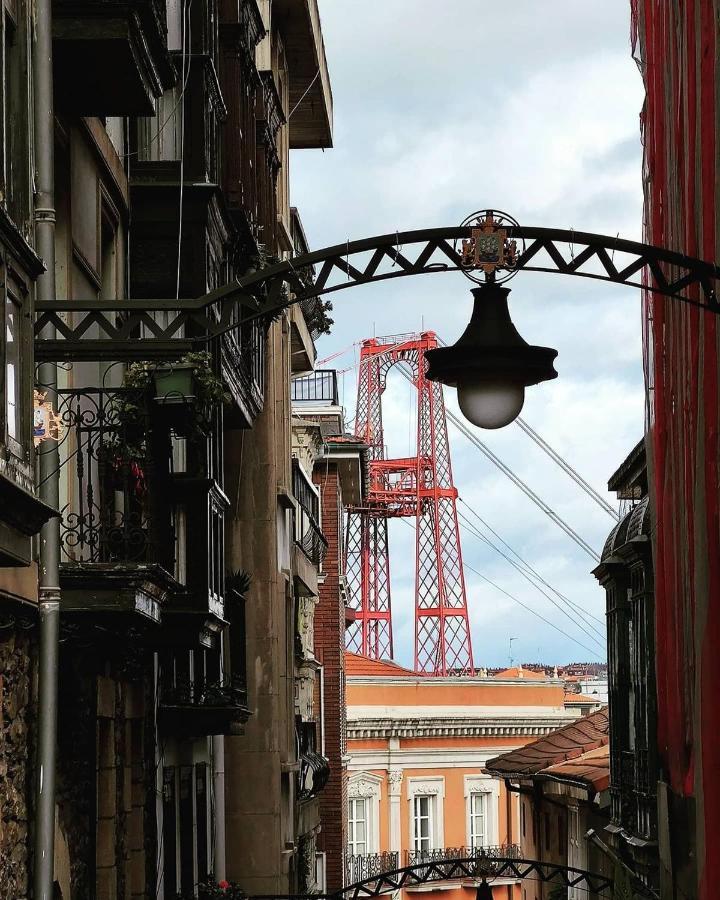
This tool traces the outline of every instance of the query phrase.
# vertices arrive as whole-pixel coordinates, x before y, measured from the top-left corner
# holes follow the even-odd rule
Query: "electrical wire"
[[[320,69],[319,67],[315,75],[305,91],[292,109],[288,115],[287,119],[288,123],[290,119],[307,95],[320,75]]]

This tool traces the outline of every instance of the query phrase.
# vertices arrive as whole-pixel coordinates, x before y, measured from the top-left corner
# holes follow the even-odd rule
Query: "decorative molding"
[[[577,720],[578,716],[573,714],[531,719],[474,719],[460,720],[453,718],[378,719],[351,720],[347,722],[347,740],[434,737],[540,737]]]
[[[393,768],[388,771],[387,779],[388,783],[388,792],[390,797],[400,797],[402,789],[403,771],[401,768]]]
[[[408,799],[410,800],[417,795],[434,795],[445,796],[445,780],[443,776],[419,778],[408,778]]]
[[[359,773],[361,774],[351,776],[348,781],[348,797],[357,798],[380,798],[382,778],[368,773]]]

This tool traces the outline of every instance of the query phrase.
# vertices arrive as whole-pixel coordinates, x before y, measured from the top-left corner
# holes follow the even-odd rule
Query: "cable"
[[[572,636],[548,619],[543,616],[531,607],[524,603],[468,564],[464,562],[462,566],[481,578],[493,587],[534,615],[555,630],[589,652],[598,659],[603,659],[597,652]]]
[[[477,513],[475,509],[468,504],[459,496],[458,501],[476,518],[516,557],[519,562],[528,572],[564,601],[580,609],[580,607],[560,592],[550,584],[528,563],[494,530],[490,524]],[[583,614],[601,625],[605,626],[605,621],[601,618],[583,610]]]
[[[572,467],[551,447],[545,442],[543,438],[526,423],[522,418],[518,417],[515,422],[559,467],[569,475],[576,484],[600,507],[617,522],[621,519],[619,513]]]
[[[469,570],[505,595],[557,631],[581,647],[589,652],[598,659],[602,660],[604,657],[595,650],[584,644],[576,638],[566,632],[558,626],[528,605],[524,603],[478,571],[473,567],[463,560],[463,570]],[[412,529],[412,524],[404,518],[398,519]]]
[[[452,411],[446,409],[446,415],[449,421],[519,488],[554,522],[592,558],[599,563],[601,559],[594,549],[551,508],[471,431]],[[406,379],[412,380],[412,376],[407,371],[406,367],[400,362],[399,367]]]
[[[320,69],[319,67],[315,75],[305,91],[290,112],[287,118],[288,123],[292,116],[305,98],[305,97],[309,92],[318,78],[320,74]]]
[[[520,416],[514,422],[564,471],[568,474],[577,485],[607,513],[617,522],[621,519],[619,514],[607,500],[597,491],[556,451],[525,421]],[[444,347],[448,346],[445,341],[437,336],[438,344]]]
[[[570,612],[564,610],[560,604],[538,585],[531,578],[519,565],[478,531],[460,511],[458,514],[466,529],[470,530],[470,533],[487,544],[508,562],[564,615],[577,627],[581,630],[586,637],[596,643],[601,650],[605,650],[605,637],[592,625],[581,618],[582,613],[575,609],[573,602],[567,601]]]

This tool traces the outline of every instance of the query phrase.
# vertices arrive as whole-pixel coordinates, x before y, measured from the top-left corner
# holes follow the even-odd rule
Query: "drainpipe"
[[[39,686],[37,775],[35,805],[34,900],[52,900],[54,872],[55,795],[60,597],[59,578],[60,520],[54,516],[43,526],[40,536],[39,599]],[[35,227],[36,250],[47,268],[37,279],[36,289],[38,301],[55,300],[54,113],[53,104],[51,0],[36,0],[33,70],[34,81]],[[59,450],[55,441],[47,441],[40,456],[40,499],[55,509],[59,508]],[[57,369],[56,363],[44,363],[40,368],[39,379],[56,409]]]
[[[214,735],[212,739],[213,771],[213,790],[215,801],[215,834],[213,868],[214,877],[216,882],[226,879],[226,851],[225,818],[225,738],[221,735]]]

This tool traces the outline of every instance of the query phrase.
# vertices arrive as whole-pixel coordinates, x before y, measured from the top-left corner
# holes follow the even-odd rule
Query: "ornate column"
[[[389,810],[389,850],[398,853],[398,865],[400,865],[401,841],[401,795],[403,775],[403,770],[400,768],[390,768],[387,778],[388,782]]]

